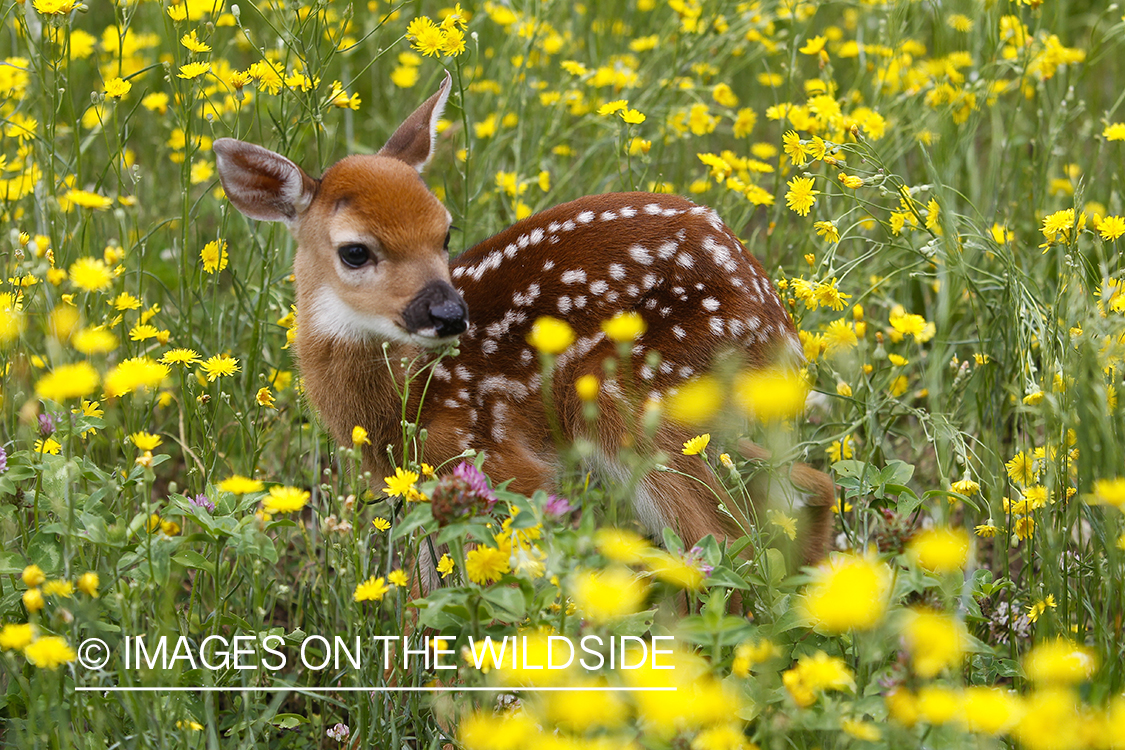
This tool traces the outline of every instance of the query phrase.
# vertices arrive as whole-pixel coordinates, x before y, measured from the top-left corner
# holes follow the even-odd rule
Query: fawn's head
[[[404,121],[377,155],[349,156],[329,168],[319,180],[310,177],[289,159],[259,146],[224,137],[213,142],[218,172],[227,196],[237,209],[252,219],[284,222],[297,240],[295,267],[302,327],[312,335],[355,341],[382,339],[434,347],[466,331],[469,315],[464,301],[451,284],[448,263],[450,214],[421,180],[420,173],[432,155],[436,124],[448,98],[452,80],[448,75],[437,92]]]

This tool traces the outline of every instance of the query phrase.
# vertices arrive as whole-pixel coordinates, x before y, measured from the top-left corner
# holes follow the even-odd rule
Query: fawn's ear
[[[436,93],[428,99],[413,113],[405,120],[378,153],[401,160],[421,172],[433,154],[437,123],[443,112],[450,93],[452,81],[451,75],[447,72],[445,78]]]
[[[314,198],[318,183],[290,160],[265,148],[231,138],[220,138],[213,142],[212,149],[216,156],[216,166],[226,195],[238,210],[250,218],[266,221],[281,221],[292,227]]]

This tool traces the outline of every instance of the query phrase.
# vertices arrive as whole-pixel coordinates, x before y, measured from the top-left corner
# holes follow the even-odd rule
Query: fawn
[[[385,448],[401,442],[401,406],[394,377],[401,357],[413,358],[459,338],[459,355],[436,364],[417,426],[427,431],[426,459],[437,465],[472,447],[485,452],[484,470],[498,482],[512,477],[511,489],[528,494],[553,487],[560,462],[550,422],[567,438],[586,437],[596,443],[596,463],[611,480],[621,481],[630,475],[613,457],[634,438],[640,408],[604,370],[603,362],[617,353],[599,324],[622,310],[641,314],[648,330],[634,343],[632,369],[636,383],[656,397],[709,370],[716,357],[733,349],[749,367],[765,367],[780,356],[795,365],[804,360],[796,329],[761,266],[712,210],[671,195],[633,192],[587,196],[528,217],[448,261],[450,214],[424,184],[420,174],[432,155],[437,123],[451,91],[448,73],[438,91],[408,117],[376,155],[345,157],[316,180],[284,156],[228,137],[213,141],[218,171],[228,199],[249,218],[284,222],[296,239],[295,273],[298,314],[296,353],[308,397],[337,442],[350,445],[353,426],[365,427],[372,443],[364,447],[363,466],[377,478],[393,472]],[[634,513],[655,535],[671,525],[689,545],[711,533],[719,540],[742,535],[715,501],[726,494],[710,471],[699,483],[668,471],[643,476],[635,490]],[[836,488],[826,475],[800,463],[790,466],[786,494],[805,503],[799,548],[805,563],[825,555]],[[549,419],[541,396],[540,365],[526,337],[539,316],[563,317],[574,329],[577,341],[558,357],[552,383],[553,413]],[[700,475],[701,462],[679,450],[695,431],[668,421],[657,430],[652,447],[666,454],[666,464],[687,474]],[[599,415],[591,434],[573,384],[586,373],[600,378]],[[762,448],[743,440],[741,452],[752,458],[769,457]],[[418,414],[419,388],[414,388],[406,414]],[[661,356],[656,368],[645,357],[651,349]]]

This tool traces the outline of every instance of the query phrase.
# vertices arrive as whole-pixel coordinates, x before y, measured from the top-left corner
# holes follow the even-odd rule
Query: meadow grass
[[[0,733],[14,747],[405,747],[528,748],[1125,747],[1123,643],[1125,456],[1121,402],[1125,294],[1118,254],[1125,216],[1125,19],[1119,6],[1066,0],[800,3],[635,0],[461,3],[121,2],[0,0],[0,207],[4,226],[0,306],[0,527]],[[467,463],[429,475],[420,436],[406,432],[396,477],[364,477],[355,445],[332,445],[305,403],[289,345],[295,328],[291,238],[278,226],[248,222],[224,200],[209,144],[236,136],[286,155],[315,175],[347,153],[374,153],[403,118],[434,91],[448,69],[455,85],[426,181],[454,214],[453,254],[537,210],[590,193],[634,189],[681,193],[717,209],[769,271],[801,331],[815,405],[806,417],[751,427],[780,456],[830,468],[840,490],[833,558],[818,569],[798,569],[785,553],[794,513],[774,507],[733,546],[638,537],[621,489],[574,471],[555,495],[515,495]],[[534,665],[552,636],[672,637],[671,669],[529,671],[464,650],[482,636],[524,635]],[[267,636],[290,657],[282,670],[175,662],[167,671],[125,663],[126,638]],[[453,672],[384,666],[372,637],[443,634]],[[363,664],[305,668],[294,657],[311,634],[364,643]],[[760,466],[729,457],[719,436],[688,447],[739,496]],[[442,546],[442,586],[421,597],[406,559]],[[677,687],[677,692],[511,692],[531,686]],[[346,692],[356,688],[437,685],[509,688],[509,692]],[[105,640],[113,656],[102,669],[82,666],[75,651],[90,637]],[[183,692],[104,692],[87,687],[185,687]],[[238,692],[285,684],[324,691]]]

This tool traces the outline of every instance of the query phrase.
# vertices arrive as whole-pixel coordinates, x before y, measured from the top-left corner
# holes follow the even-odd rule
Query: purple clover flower
[[[476,496],[487,503],[487,508],[489,511],[497,501],[496,496],[488,485],[487,478],[476,466],[468,462],[462,462],[453,471],[453,476],[465,482]]]
[[[56,427],[53,417],[47,413],[42,413],[38,415],[38,428],[40,436],[44,439],[51,436],[55,431]]]
[[[714,566],[707,564],[703,559],[703,549],[698,546],[695,546],[688,551],[686,556],[686,560],[689,564],[698,569],[706,575],[709,575],[713,572]]]
[[[7,464],[7,455],[6,450],[2,447],[0,447],[0,473],[6,472],[8,467]]]
[[[215,509],[214,503],[203,493],[199,493],[194,497],[190,499],[190,504],[201,507],[205,509],[209,512],[213,513]]]
[[[561,497],[550,494],[544,508],[546,514],[555,518],[562,518],[573,511],[574,507],[567,498]]]

